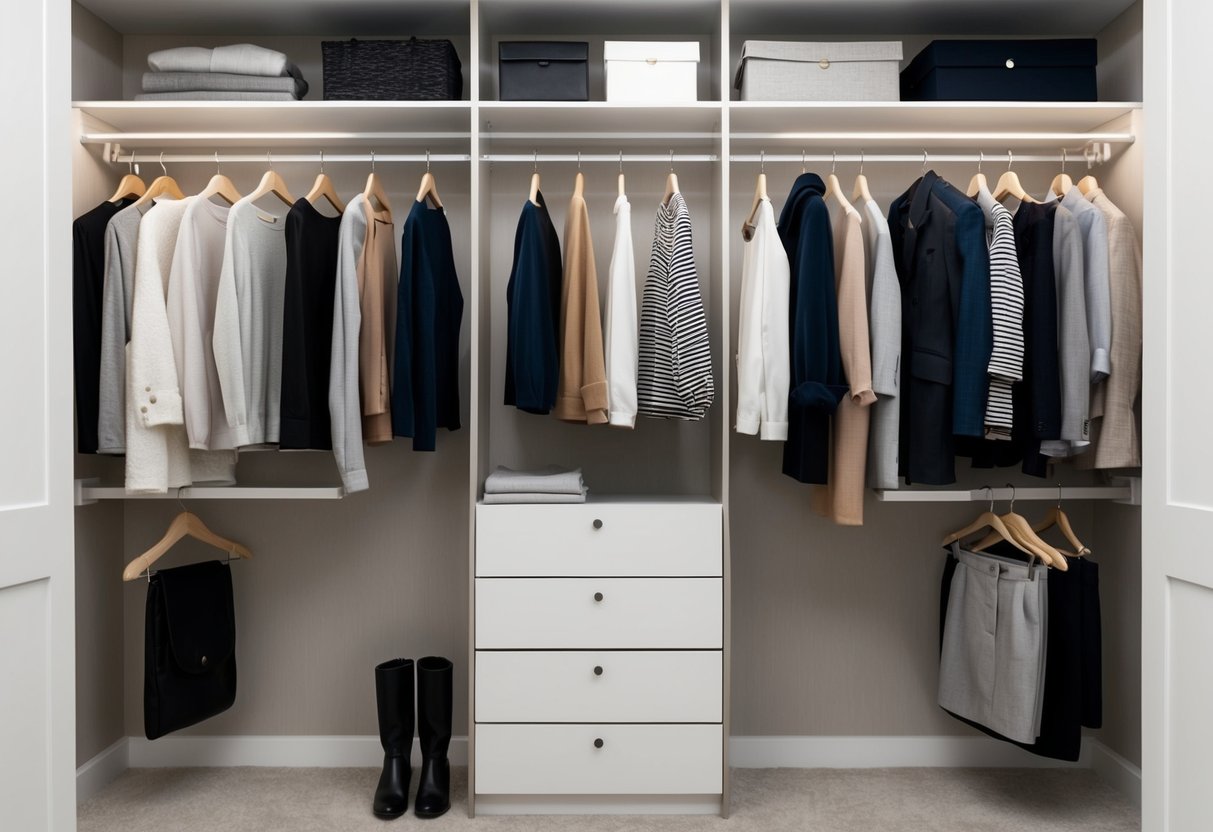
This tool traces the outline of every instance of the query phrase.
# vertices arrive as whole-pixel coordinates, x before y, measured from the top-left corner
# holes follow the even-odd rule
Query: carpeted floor
[[[552,832],[690,832],[694,830],[854,832],[1115,832],[1141,829],[1138,810],[1089,771],[1052,769],[1018,770],[974,769],[874,769],[860,770],[796,769],[734,770],[733,816],[727,822],[715,817],[479,817],[471,821],[466,815],[466,769],[455,770],[453,810],[438,820],[423,822],[410,814],[388,826],[371,815],[368,804],[379,772],[366,769],[219,768],[130,770],[79,809],[79,832],[270,832],[352,832],[408,828]]]

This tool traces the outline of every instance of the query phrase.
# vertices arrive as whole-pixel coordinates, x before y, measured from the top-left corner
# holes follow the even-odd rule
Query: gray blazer
[[[1058,356],[1061,387],[1062,418],[1060,440],[1047,440],[1041,443],[1041,454],[1054,457],[1066,457],[1082,451],[1089,443],[1089,411],[1091,360],[1087,323],[1082,235],[1074,215],[1060,204],[1056,210],[1053,241],[1058,309]]]
[[[888,222],[875,202],[870,200],[865,206],[865,220],[862,224],[866,251],[866,270],[873,387],[877,400],[872,406],[867,463],[867,481],[870,488],[898,488],[899,396],[902,321],[901,290],[896,271]]]
[[[1101,189],[1094,189],[1086,198],[1103,213],[1107,224],[1109,275],[1112,327],[1110,357],[1111,371],[1106,381],[1094,389],[1091,408],[1093,450],[1079,457],[1078,467],[1102,469],[1141,467],[1140,428],[1135,408],[1141,391],[1142,334],[1142,252],[1132,225],[1126,216],[1106,197]]]
[[[1073,213],[1081,231],[1084,251],[1084,267],[1087,322],[1091,356],[1091,381],[1095,385],[1107,378],[1110,369],[1111,319],[1107,227],[1106,219],[1101,211],[1083,197],[1077,188],[1072,187],[1061,201],[1061,205]]]

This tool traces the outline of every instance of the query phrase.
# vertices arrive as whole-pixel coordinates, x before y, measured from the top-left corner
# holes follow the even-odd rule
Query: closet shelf
[[[482,135],[496,147],[506,143],[514,143],[527,147],[537,143],[541,150],[555,142],[575,142],[587,147],[613,147],[620,143],[653,142],[702,143],[714,143],[720,136],[722,105],[717,101],[665,104],[623,104],[599,101],[585,102],[538,102],[484,101],[479,103],[479,124]]]
[[[123,486],[102,485],[97,479],[76,479],[75,484],[75,505],[79,506],[92,504],[101,500],[154,499],[187,500],[339,500],[346,496],[345,489],[340,486],[288,486],[274,487],[252,486],[188,486],[170,490],[164,494],[128,494]]]
[[[82,141],[89,143],[116,142],[128,147],[199,147],[212,148],[258,146],[271,142],[277,147],[331,148],[374,145],[383,149],[404,146],[438,149],[466,148],[471,134],[470,101],[377,101],[221,102],[172,101],[84,101],[73,104],[84,118]]]
[[[1012,499],[1030,501],[1057,501],[1092,500],[1113,501],[1131,504],[1140,504],[1140,479],[1125,478],[1126,485],[1089,486],[1018,487],[982,488],[967,490],[895,489],[875,489],[876,499],[885,502],[987,502],[991,500],[1005,502]]]

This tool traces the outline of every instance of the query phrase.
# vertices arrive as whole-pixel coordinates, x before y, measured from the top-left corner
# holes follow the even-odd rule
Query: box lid
[[[588,42],[568,41],[510,41],[499,43],[499,61],[588,61]]]
[[[1065,67],[1094,67],[1097,62],[1097,39],[1044,39],[1024,40],[1008,39],[1004,40],[935,40],[923,48],[902,73],[904,81],[911,85],[919,83],[932,70],[939,67],[960,68],[997,68],[1012,69],[1016,67],[1052,68]]]
[[[846,62],[899,61],[903,58],[903,44],[899,41],[839,42],[748,41],[744,42],[734,81],[735,88],[740,88],[744,74],[745,61],[749,58],[793,62],[816,63],[827,61],[831,63]]]
[[[663,41],[605,41],[604,46],[604,61],[647,61],[674,62],[698,62],[700,58],[700,45],[698,41],[667,42]]]

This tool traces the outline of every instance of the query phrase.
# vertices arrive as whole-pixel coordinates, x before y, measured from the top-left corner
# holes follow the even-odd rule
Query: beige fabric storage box
[[[604,45],[606,88],[606,100],[610,102],[651,102],[662,103],[693,102],[697,100],[697,70],[700,54],[700,42],[607,41]]]
[[[815,42],[745,41],[734,83],[744,101],[899,101],[899,72],[903,51],[901,41],[854,42]]]

